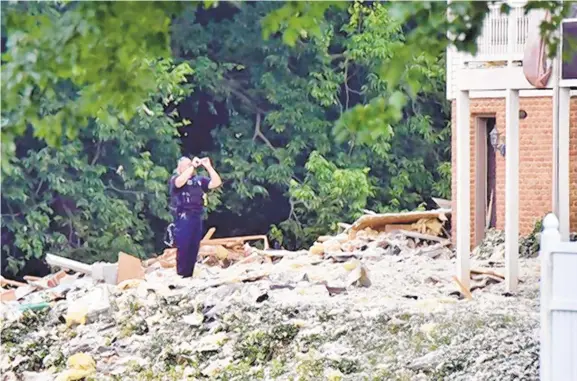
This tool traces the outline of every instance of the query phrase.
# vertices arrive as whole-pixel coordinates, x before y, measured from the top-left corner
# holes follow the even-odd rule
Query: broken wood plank
[[[159,262],[162,268],[171,268],[176,266],[176,261],[174,260],[168,260],[160,259]]]
[[[369,227],[375,230],[384,229],[386,225],[395,224],[407,224],[416,222],[424,218],[439,218],[440,215],[452,214],[450,209],[436,209],[438,210],[424,211],[417,211],[398,213],[391,213],[371,215],[363,215],[352,225],[350,232],[354,237],[358,231],[359,231]]]
[[[46,254],[46,261],[50,266],[63,268],[64,269],[72,270],[76,272],[87,274],[91,274],[92,269],[91,265],[89,265],[76,261],[51,254]]]
[[[322,235],[324,236],[319,236],[316,241],[320,243],[322,243],[335,238],[334,236],[326,235]]]
[[[473,299],[473,297],[471,293],[459,280],[456,276],[453,276],[452,278],[459,288],[461,293],[466,299],[471,300]]]
[[[253,235],[249,236],[244,236],[221,238],[207,240],[203,240],[200,242],[201,246],[206,245],[225,245],[230,243],[235,244],[239,243],[241,244],[247,241],[263,240],[265,249],[269,249],[269,244],[268,239],[266,235]]]
[[[15,287],[29,286],[27,285],[29,284],[21,282],[8,279],[4,278],[5,277],[0,277],[0,284],[2,287],[7,285]]]
[[[385,226],[385,232],[389,233],[401,230],[409,230],[412,228],[412,224],[390,224]]]
[[[215,227],[211,227],[207,232],[205,235],[202,239],[203,240],[210,240],[214,234],[216,230],[216,228]]]
[[[15,290],[13,289],[9,289],[11,290],[3,291],[0,295],[0,301],[3,302],[17,301]]]
[[[432,197],[432,200],[436,203],[439,208],[444,209],[451,209],[452,205],[452,201],[450,200],[439,198]]]
[[[238,241],[243,241],[256,240],[265,239],[267,235],[249,235],[247,236],[241,236],[229,237],[219,238],[207,240],[202,240],[201,243],[210,244],[219,244],[223,242]]]
[[[161,260],[169,260],[174,257],[176,256],[177,250],[174,248],[168,248],[170,249],[165,249],[162,255],[152,258],[146,259],[148,260],[143,261],[143,266],[148,267],[160,261]]]
[[[506,279],[505,278],[505,276],[492,270],[488,269],[471,269],[470,272],[471,274],[475,274],[488,275],[496,277],[501,279],[502,280]]]
[[[148,267],[160,261],[160,256],[157,257],[151,258],[143,261],[142,264],[144,267]]]
[[[406,237],[419,239],[424,240],[439,242],[440,243],[444,246],[450,245],[451,241],[443,238],[427,234],[424,234],[416,232],[404,230],[399,230],[399,232],[406,236]]]

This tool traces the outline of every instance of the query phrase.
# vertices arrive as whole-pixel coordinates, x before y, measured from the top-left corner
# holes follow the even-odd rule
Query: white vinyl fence
[[[540,357],[540,381],[577,381],[577,242],[562,242],[559,230],[559,222],[555,214],[549,214],[544,218],[540,249],[541,267],[541,278],[540,282],[541,294],[541,334]]]

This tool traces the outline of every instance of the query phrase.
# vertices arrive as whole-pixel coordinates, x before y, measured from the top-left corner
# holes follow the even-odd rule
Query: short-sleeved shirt
[[[193,176],[180,188],[176,187],[175,181],[178,175],[173,175],[169,182],[171,211],[174,213],[181,213],[186,212],[194,214],[202,214],[204,210],[204,194],[208,192],[209,188],[208,187],[210,180],[209,178],[201,176]]]

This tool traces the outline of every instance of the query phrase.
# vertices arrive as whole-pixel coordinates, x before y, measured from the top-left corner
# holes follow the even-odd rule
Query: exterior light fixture
[[[519,117],[521,120],[526,119],[528,115],[526,111],[524,110],[520,110],[519,113]]]
[[[494,127],[490,133],[489,137],[491,146],[497,151],[499,151],[503,157],[505,157],[506,151],[506,146],[504,142],[504,139],[500,133],[498,132],[496,127]]]

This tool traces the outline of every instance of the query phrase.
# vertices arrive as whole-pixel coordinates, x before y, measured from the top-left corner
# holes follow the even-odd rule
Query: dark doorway
[[[496,205],[497,201],[496,182],[496,149],[491,145],[490,134],[495,127],[497,119],[493,116],[477,117],[476,135],[475,180],[475,245],[479,244],[485,236],[485,230],[496,226]]]
[[[496,150],[492,145],[490,139],[490,133],[495,128],[496,120],[495,118],[488,118],[486,124],[486,135],[487,157],[487,172],[486,179],[487,193],[486,206],[487,204],[486,212],[486,229],[496,227],[496,201],[497,197],[496,190]]]

